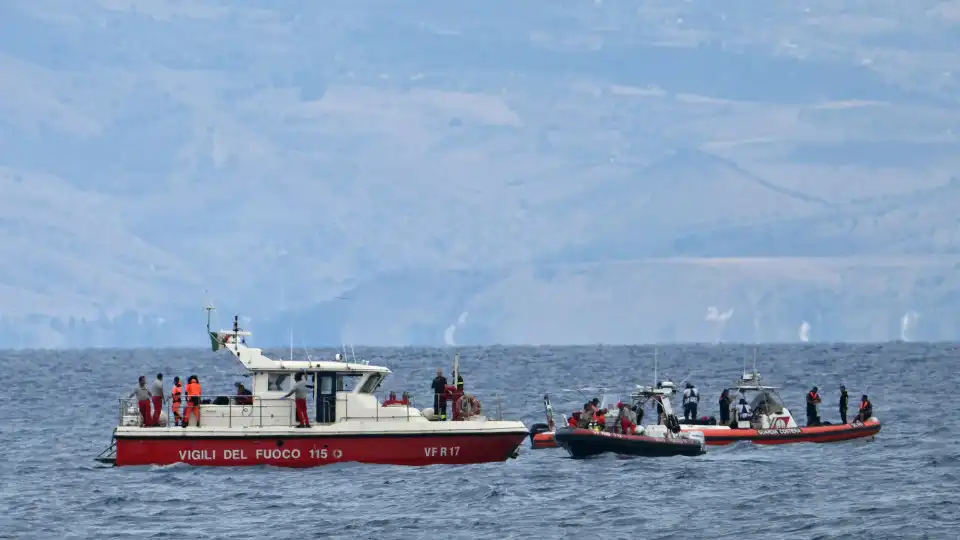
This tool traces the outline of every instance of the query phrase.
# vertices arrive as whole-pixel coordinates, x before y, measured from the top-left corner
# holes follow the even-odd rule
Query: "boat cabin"
[[[375,394],[391,371],[386,367],[371,365],[367,362],[348,362],[338,353],[335,360],[275,360],[264,355],[261,349],[247,346],[246,339],[251,333],[238,328],[235,320],[234,331],[209,332],[213,350],[226,349],[248,370],[252,379],[249,388],[252,396],[221,396],[211,400],[205,395],[200,406],[201,425],[205,427],[288,427],[297,425],[294,396],[284,397],[292,389],[296,373],[304,373],[312,394],[307,398],[311,424],[328,425],[345,421],[430,421],[412,406],[382,406]]]
[[[755,371],[749,373],[745,372],[740,380],[733,386],[726,389],[730,391],[731,403],[730,408],[731,418],[736,419],[738,428],[770,429],[777,428],[794,428],[798,427],[792,415],[777,392],[778,387],[763,384],[759,373]],[[752,412],[752,420],[741,420],[738,415],[741,398],[746,400]]]
[[[650,404],[650,412],[652,414],[649,418],[656,419],[659,417],[657,424],[661,424],[668,416],[674,414],[670,398],[676,391],[674,383],[668,379],[657,382],[656,387],[637,385],[636,390],[630,396],[634,406],[638,412],[643,409],[645,418],[647,418],[647,411],[643,408]]]

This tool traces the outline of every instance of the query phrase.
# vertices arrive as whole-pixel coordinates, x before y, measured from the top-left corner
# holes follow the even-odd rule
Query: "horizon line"
[[[896,339],[881,341],[811,341],[807,342],[793,341],[773,341],[751,342],[724,341],[720,342],[689,341],[641,343],[584,343],[568,344],[546,343],[539,344],[507,343],[448,345],[422,344],[390,345],[372,345],[354,344],[349,346],[368,350],[387,349],[432,349],[443,350],[505,348],[571,348],[600,347],[623,348],[634,347],[647,348],[689,346],[707,347],[730,346],[738,347],[803,346],[821,346],[844,345],[864,346],[892,344],[935,345],[960,344],[959,340],[914,340],[908,341]],[[209,346],[105,346],[83,347],[0,347],[0,352],[29,352],[106,351],[161,350],[209,350]],[[301,345],[293,350],[314,349],[327,349],[340,352],[349,347],[342,345]],[[273,345],[251,346],[263,350],[290,350],[289,344]]]

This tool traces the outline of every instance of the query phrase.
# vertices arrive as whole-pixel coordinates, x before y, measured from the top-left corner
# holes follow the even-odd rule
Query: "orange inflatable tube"
[[[716,446],[728,445],[741,441],[749,441],[755,444],[785,444],[806,442],[819,443],[836,442],[871,437],[875,436],[881,429],[881,423],[875,419],[871,419],[866,422],[860,423],[807,427],[763,429],[703,429],[704,438],[707,445]]]

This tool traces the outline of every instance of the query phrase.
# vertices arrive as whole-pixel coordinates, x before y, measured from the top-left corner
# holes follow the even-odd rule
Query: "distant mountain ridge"
[[[470,313],[455,339],[475,343],[539,343],[798,340],[805,320],[812,340],[899,340],[901,319],[911,311],[909,339],[958,339],[956,264],[960,239],[957,139],[957,12],[949,3],[922,0],[908,11],[889,0],[854,7],[819,0],[801,5],[589,2],[566,0],[536,7],[498,1],[466,6],[431,0],[403,8],[380,2],[137,2],[105,0],[68,4],[14,0],[0,9],[0,115],[0,332],[0,347],[202,345],[203,303],[211,296],[224,312],[247,314],[258,339],[284,346],[291,330],[308,345],[444,343],[444,330],[464,312]],[[724,321],[706,320],[709,307],[732,315]]]

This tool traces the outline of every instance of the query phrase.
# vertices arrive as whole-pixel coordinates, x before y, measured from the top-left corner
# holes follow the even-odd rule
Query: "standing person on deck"
[[[153,426],[158,426],[163,406],[164,394],[163,381],[163,377],[162,373],[158,373],[157,378],[153,381],[151,389],[153,409],[153,414],[151,422]]]
[[[196,375],[190,375],[186,388],[187,394],[187,404],[183,421],[183,428],[188,427],[191,415],[195,415],[197,420],[196,428],[201,426],[201,420],[199,407],[202,394],[202,388]]]
[[[173,387],[171,393],[171,400],[172,410],[174,417],[174,426],[182,425],[183,417],[181,414],[181,406],[184,390],[181,382],[178,376],[175,375]]]
[[[439,415],[441,420],[446,420],[447,416],[447,403],[445,393],[447,384],[447,380],[443,375],[443,370],[438,368],[437,374],[432,382],[431,387],[434,392],[434,414]]]
[[[285,398],[295,394],[296,415],[298,422],[298,428],[310,428],[309,416],[307,412],[307,403],[308,389],[312,387],[304,380],[302,372],[297,372],[294,377],[295,383],[293,387],[284,397]]]
[[[456,386],[459,392],[463,393],[464,391],[464,380],[462,376],[462,374],[458,369],[457,373],[456,382]]]
[[[839,410],[842,424],[847,424],[848,400],[848,393],[844,385],[840,385],[840,391]]]
[[[150,407],[150,401],[151,395],[150,391],[147,387],[145,376],[140,376],[138,380],[138,385],[128,398],[136,397],[139,412],[142,418],[143,426],[152,426],[152,417]]]
[[[806,406],[807,426],[820,426],[819,405],[822,402],[818,392],[818,387],[814,386],[806,396]]]
[[[732,400],[729,395],[729,389],[724,389],[721,394],[719,401],[720,415],[720,420],[719,425],[729,425],[730,421],[730,408]]]

